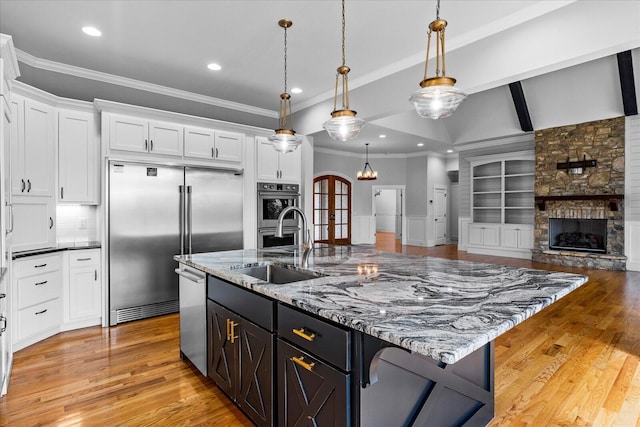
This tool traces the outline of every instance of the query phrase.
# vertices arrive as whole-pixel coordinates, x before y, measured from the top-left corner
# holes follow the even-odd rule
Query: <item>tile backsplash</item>
[[[57,244],[75,243],[79,243],[99,240],[97,220],[98,214],[98,206],[72,205],[59,205],[57,208]]]

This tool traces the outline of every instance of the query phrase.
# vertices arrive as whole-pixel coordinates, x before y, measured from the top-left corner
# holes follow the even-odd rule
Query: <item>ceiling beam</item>
[[[520,80],[509,84],[509,88],[511,93],[514,105],[522,131],[529,132],[534,130],[524,94]]]
[[[629,50],[617,54],[618,69],[620,80],[621,93],[622,97],[625,116],[629,116],[638,114],[637,102],[634,79],[632,56],[631,51]]]

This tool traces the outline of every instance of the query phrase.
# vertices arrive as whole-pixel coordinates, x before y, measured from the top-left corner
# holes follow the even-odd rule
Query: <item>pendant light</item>
[[[360,180],[376,180],[377,178],[377,171],[373,171],[368,161],[368,147],[369,143],[366,143],[366,161],[363,170],[357,172],[357,179]]]
[[[342,64],[337,70],[334,97],[334,106],[331,114],[331,118],[323,124],[323,127],[328,133],[332,139],[343,141],[347,141],[356,138],[365,123],[363,120],[356,117],[356,111],[349,109],[348,78],[348,74],[350,69],[345,63],[345,1],[342,0]],[[338,88],[341,80],[342,86],[342,108],[337,110]]]
[[[302,142],[302,137],[297,134],[291,127],[292,121],[291,95],[287,91],[287,29],[293,25],[292,21],[287,19],[282,19],[278,21],[278,25],[284,29],[284,90],[280,97],[279,120],[279,129],[276,129],[273,134],[268,139],[272,144],[275,150],[282,153],[293,152]],[[290,127],[286,127],[288,118]]]
[[[467,97],[466,93],[454,86],[456,79],[446,76],[445,51],[445,29],[447,25],[447,21],[440,18],[440,0],[437,0],[436,19],[429,24],[426,58],[424,73],[424,77],[420,84],[421,89],[415,92],[410,96],[409,100],[414,106],[418,114],[422,117],[436,119],[450,116]],[[434,77],[427,78],[429,54],[432,32],[435,32],[436,44],[436,68]]]

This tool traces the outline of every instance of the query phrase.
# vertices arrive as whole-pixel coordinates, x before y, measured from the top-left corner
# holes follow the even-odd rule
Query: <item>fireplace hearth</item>
[[[607,219],[584,219],[562,218],[549,218],[549,248],[555,250],[598,253],[606,253],[607,244],[606,240],[607,232]]]

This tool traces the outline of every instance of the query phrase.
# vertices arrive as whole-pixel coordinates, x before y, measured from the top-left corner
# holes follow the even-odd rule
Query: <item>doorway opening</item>
[[[374,243],[377,243],[379,240],[399,246],[406,243],[404,225],[405,199],[404,201],[405,186],[378,186],[374,185],[372,188],[372,210],[375,223],[375,234]]]
[[[313,196],[314,242],[342,245],[351,244],[351,183],[347,180],[338,176],[332,175],[324,175],[314,179]]]

